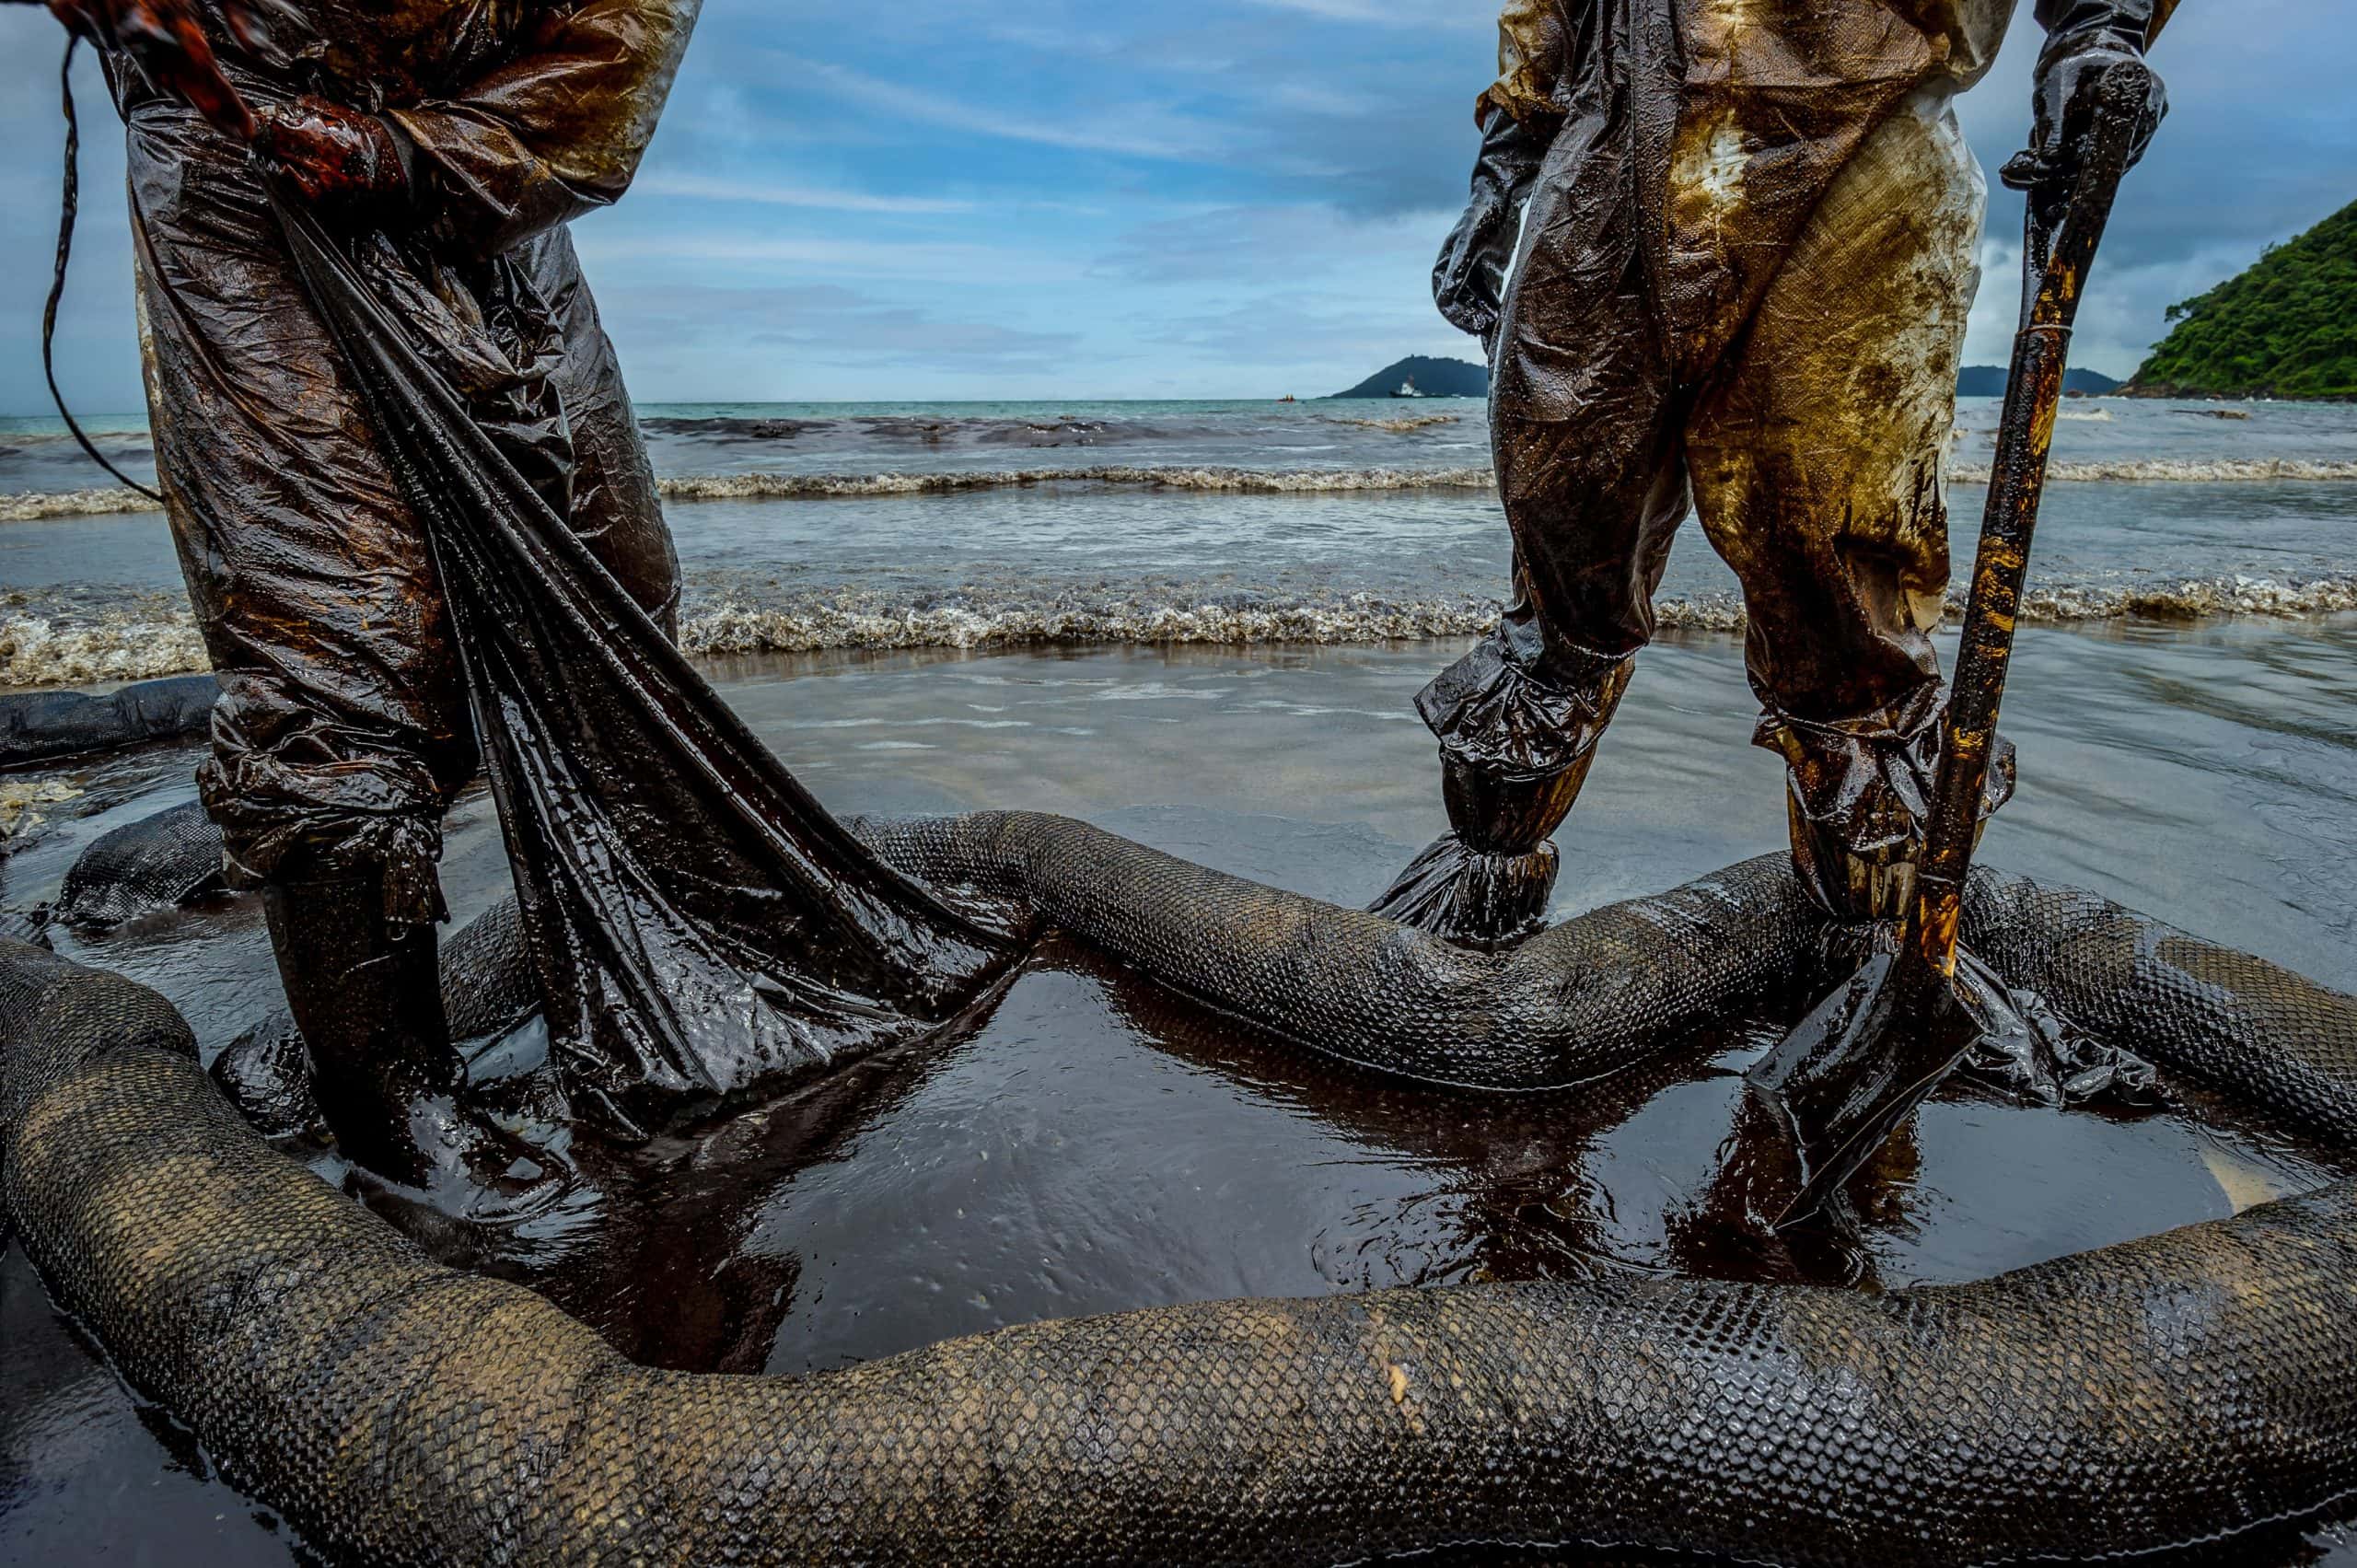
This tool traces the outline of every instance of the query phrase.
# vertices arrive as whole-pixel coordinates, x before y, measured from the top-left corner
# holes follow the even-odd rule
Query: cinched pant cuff
[[[1488,947],[1506,945],[1530,935],[1543,924],[1559,868],[1558,854],[1550,842],[1521,854],[1472,850],[1454,832],[1444,835],[1418,855],[1371,908],[1371,912],[1467,946]]]

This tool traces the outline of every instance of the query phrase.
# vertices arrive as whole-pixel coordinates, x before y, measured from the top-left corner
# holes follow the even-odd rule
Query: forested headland
[[[2167,315],[2176,325],[2122,389],[2125,395],[2357,400],[2357,202],[2296,238],[2269,249],[2252,266],[2200,296],[2170,308]]]

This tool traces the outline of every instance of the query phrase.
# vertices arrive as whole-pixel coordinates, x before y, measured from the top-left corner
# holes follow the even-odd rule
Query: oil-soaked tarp
[[[628,1133],[755,1084],[941,1026],[1004,963],[1011,943],[985,911],[960,908],[885,865],[835,821],[738,719],[564,522],[573,463],[565,412],[549,379],[562,343],[522,270],[506,259],[453,266],[385,233],[332,234],[310,213],[275,202],[309,294],[354,367],[412,505],[424,521],[459,642],[555,1053],[581,1109]]]

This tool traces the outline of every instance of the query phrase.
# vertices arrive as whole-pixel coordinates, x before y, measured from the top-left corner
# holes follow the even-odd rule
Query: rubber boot
[[[1560,868],[1551,835],[1574,805],[1593,763],[1593,749],[1562,772],[1527,779],[1494,772],[1443,754],[1443,796],[1453,828],[1417,856],[1369,910],[1469,947],[1493,947],[1523,939],[1541,927]]]
[[[1788,817],[1791,849],[1795,872],[1822,909],[1847,925],[1903,921],[1913,894],[1920,842],[1911,832],[1911,822],[1899,820],[1894,832],[1862,849],[1832,825],[1812,819],[1805,809],[1798,787],[1788,788]]]
[[[2014,991],[1968,948],[1958,952],[1956,982],[1959,998],[1981,1034],[1963,1065],[1963,1073],[2029,1103],[2060,1108],[2098,1102],[2120,1111],[2146,1109],[2158,1103],[2157,1074],[2150,1064],[2129,1051],[2086,1034],[2065,1021],[2032,993]],[[1818,903],[1860,943],[1895,950],[1914,893],[1921,842],[1910,830],[1911,819],[1893,814],[1882,824],[1887,830],[1859,849],[1830,825],[1813,820],[1804,808],[1797,784],[1787,793],[1794,870]]]
[[[390,1182],[424,1191],[436,1204],[473,1214],[509,1208],[550,1172],[525,1144],[462,1115],[459,1102],[466,1068],[449,1038],[441,997],[436,932],[431,923],[394,927],[385,919],[380,878],[273,880],[263,888],[264,908],[288,1003],[311,1059],[311,1081],[320,1112],[342,1149],[356,1165]]]

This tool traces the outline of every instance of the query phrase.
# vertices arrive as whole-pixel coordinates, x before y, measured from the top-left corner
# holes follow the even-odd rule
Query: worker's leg
[[[199,790],[224,833],[232,875],[261,887],[289,1003],[311,1054],[322,1113],[355,1159],[395,1179],[425,1183],[475,1166],[505,1170],[516,1154],[457,1118],[453,1097],[464,1073],[443,1020],[435,951],[441,816],[448,792],[472,774],[476,755],[443,600],[424,538],[369,431],[369,414],[325,328],[313,315],[248,157],[183,110],[157,104],[131,115],[130,161],[151,418],[169,517],[193,602],[222,687]]]
[[[1896,915],[1910,885],[1937,749],[1942,686],[1929,634],[1939,620],[1950,568],[1944,482],[1961,344],[1978,275],[1974,259],[1986,191],[1945,96],[1928,93],[1910,100],[1873,133],[1833,182],[1734,350],[1724,378],[1699,399],[1689,424],[1689,458],[1698,508],[1712,541],[1742,579],[1749,614],[1747,651],[1751,681],[1766,710],[1755,738],[1788,760],[1794,862],[1828,908],[1851,919]],[[2011,790],[2011,754],[1992,774],[1991,809]]]
[[[1491,409],[1496,474],[1515,547],[1515,598],[1496,631],[1422,691],[1417,706],[1439,739],[1451,831],[1425,851],[1374,907],[1462,942],[1500,943],[1534,930],[1544,917],[1558,867],[1550,835],[1573,805],[1654,620],[1652,599],[1687,504],[1680,397],[1674,383],[1667,317],[1658,295],[1663,213],[1661,131],[1674,116],[1677,48],[1665,8],[1608,17],[1568,64],[1581,107],[1555,132],[1535,181],[1493,340]]]
[[[436,912],[435,866],[446,793],[471,775],[477,757],[448,624],[426,542],[369,430],[369,413],[324,325],[312,315],[263,191],[245,155],[184,110],[155,105],[132,115],[130,155],[151,419],[169,517],[198,618],[223,689],[199,785],[227,842],[234,875],[255,883],[299,854],[379,874],[387,912],[409,923],[428,923]]]
[[[1633,275],[1624,348],[1595,354],[1595,401],[1577,417],[1529,418],[1526,400],[1502,392],[1492,403],[1492,433],[1501,496],[1515,543],[1515,596],[1498,628],[1419,693],[1417,708],[1440,742],[1444,797],[1452,827],[1404,871],[1373,909],[1458,941],[1483,944],[1511,940],[1537,927],[1550,901],[1558,866],[1550,837],[1575,802],[1630,675],[1634,655],[1654,631],[1652,599],[1688,505],[1666,374],[1643,334]]]

